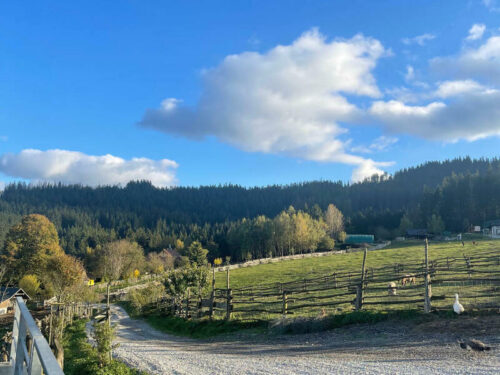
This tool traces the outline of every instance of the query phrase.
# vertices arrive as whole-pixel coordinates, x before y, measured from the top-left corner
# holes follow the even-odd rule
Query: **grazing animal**
[[[472,241],[472,244],[475,245],[477,244],[476,241]]]
[[[463,240],[462,243],[461,241],[463,248],[465,245],[464,241]]]
[[[478,340],[474,339],[470,339],[470,340],[459,341],[459,344],[462,349],[469,350],[471,349],[475,351],[490,351],[491,347]]]
[[[390,282],[388,285],[388,295],[397,295],[397,291],[396,284],[395,282]]]
[[[462,304],[460,304],[459,299],[459,298],[458,294],[455,294],[455,301],[453,305],[454,312],[457,314],[460,314],[464,312],[464,308]]]
[[[406,274],[401,280],[401,285],[404,286],[407,284],[414,284],[416,283],[416,279],[414,274]]]

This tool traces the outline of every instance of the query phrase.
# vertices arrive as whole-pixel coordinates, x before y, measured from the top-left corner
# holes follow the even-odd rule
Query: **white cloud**
[[[443,98],[447,98],[460,95],[475,93],[486,93],[493,92],[496,90],[491,90],[484,87],[484,86],[473,80],[458,80],[456,81],[447,81],[439,83],[438,87],[434,94],[436,97]]]
[[[415,76],[415,72],[413,66],[409,65],[406,66],[407,70],[405,76],[405,80],[406,82],[410,82],[410,81],[414,80]]]
[[[36,182],[60,182],[70,184],[80,184],[94,186],[124,184],[133,180],[150,180],[153,185],[161,187],[171,186],[176,184],[175,170],[178,166],[176,162],[167,159],[157,160],[157,161],[145,158],[134,158],[127,160],[111,155],[96,156],[88,155],[79,152],[55,149],[44,151],[32,149],[25,149],[18,153],[7,153],[0,156],[0,172],[8,176],[26,179]]]
[[[447,80],[439,81],[432,87],[418,93],[403,87],[388,93],[392,95],[392,100],[378,100],[372,103],[369,112],[386,130],[395,134],[404,133],[413,135],[427,139],[451,142],[463,139],[471,141],[487,137],[500,135],[500,91],[497,87],[500,83],[500,36],[492,36],[476,48],[466,47],[456,56],[451,56],[435,58],[430,61],[430,66],[434,74],[442,78],[452,78]]]
[[[406,133],[433,140],[454,141],[461,139],[474,140],[491,136],[500,135],[500,92],[492,90],[487,91],[471,92],[453,97],[448,103],[442,102],[433,102],[426,105],[408,105],[400,101],[392,100],[387,102],[377,101],[370,107],[370,113],[385,126],[387,130],[396,133]]]
[[[500,84],[500,36],[492,36],[483,44],[476,48],[466,48],[457,56],[435,58],[431,60],[431,67],[436,73],[444,76],[448,76],[452,75],[456,78],[474,79],[482,79],[496,84]]]
[[[469,33],[469,34],[466,38],[466,40],[471,41],[481,39],[486,29],[486,26],[483,24],[475,24],[470,28]]]
[[[375,175],[381,176],[386,175],[386,172],[378,168],[376,164],[370,161],[367,161],[359,165],[360,166],[353,170],[352,178],[351,178],[353,182],[360,182],[366,179]],[[384,166],[392,165],[394,163],[389,163]]]
[[[420,35],[419,35],[412,38],[404,38],[401,40],[403,44],[408,45],[416,44],[420,46],[424,46],[428,40],[429,41],[435,39],[435,35],[428,33]]]
[[[4,190],[6,185],[5,183],[6,182],[0,181],[0,192]]]
[[[211,136],[246,151],[282,154],[309,160],[344,163],[357,166],[364,166],[360,173],[370,164],[373,168],[387,165],[347,153],[344,142],[338,138],[348,131],[344,124],[358,121],[364,113],[346,98],[345,94],[375,98],[381,96],[372,72],[379,58],[389,53],[379,41],[359,34],[350,39],[337,39],[329,41],[315,29],[305,33],[289,45],[279,45],[265,53],[247,52],[226,57],[220,65],[204,72],[202,96],[195,107],[181,106],[177,99],[170,98],[163,102],[160,108],[147,110],[140,122],[141,126],[155,129],[167,133],[197,139]]]
[[[384,136],[380,136],[373,141],[369,146],[359,146],[351,147],[350,149],[352,152],[367,153],[386,151],[389,147],[398,142],[398,138],[396,137]]]

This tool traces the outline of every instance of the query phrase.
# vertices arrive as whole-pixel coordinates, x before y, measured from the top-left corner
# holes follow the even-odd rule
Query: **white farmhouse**
[[[483,227],[483,234],[491,238],[499,238],[500,240],[500,219],[496,220],[492,220],[485,222],[484,226]]]

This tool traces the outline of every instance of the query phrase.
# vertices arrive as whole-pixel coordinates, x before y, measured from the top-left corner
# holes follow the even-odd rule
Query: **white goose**
[[[453,305],[454,312],[457,314],[460,314],[464,312],[464,308],[462,304],[460,304],[459,299],[459,298],[458,294],[455,294],[455,301]]]

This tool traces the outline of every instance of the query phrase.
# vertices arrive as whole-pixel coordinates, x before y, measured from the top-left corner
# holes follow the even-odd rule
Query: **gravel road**
[[[399,325],[395,328],[388,322],[370,326],[354,326],[316,334],[267,336],[238,335],[207,341],[201,341],[181,338],[156,331],[143,321],[131,319],[122,308],[114,305],[112,321],[117,324],[117,341],[120,345],[114,352],[115,356],[129,365],[147,371],[152,374],[271,374],[275,375],[306,374],[487,374],[500,373],[500,336],[476,336],[493,345],[493,351],[482,353],[469,352],[460,349],[453,335],[417,334],[409,326]]]

